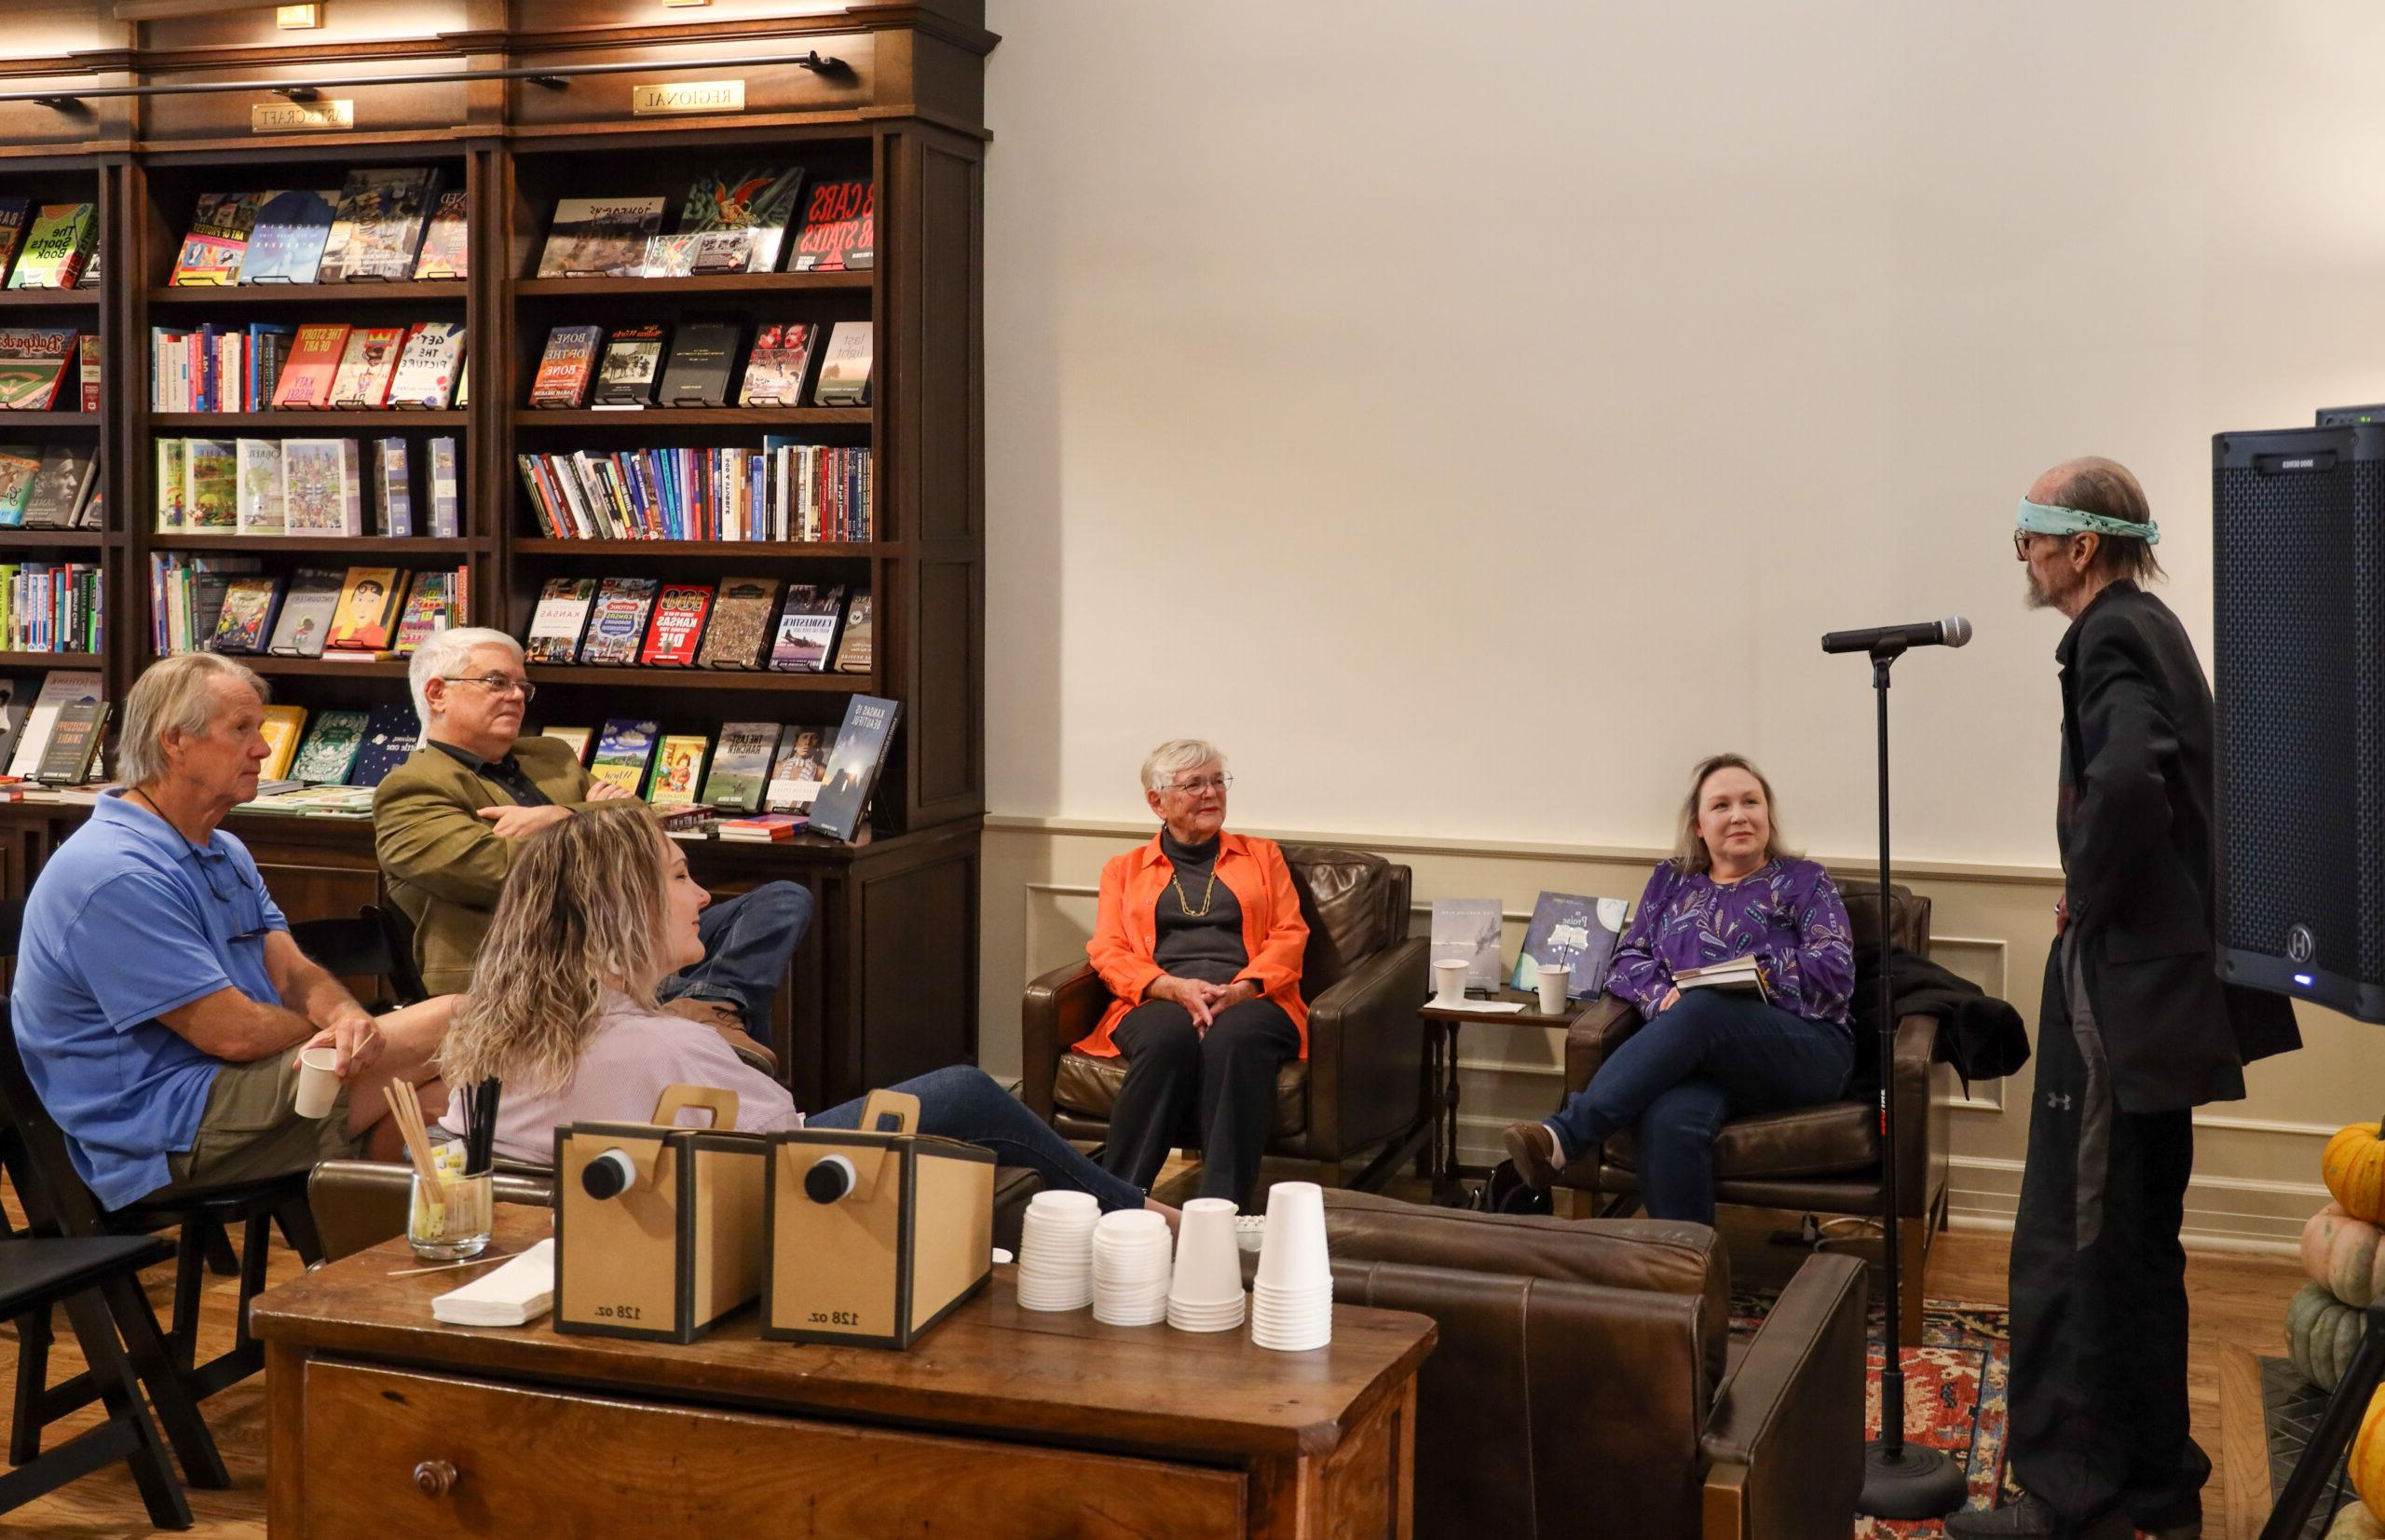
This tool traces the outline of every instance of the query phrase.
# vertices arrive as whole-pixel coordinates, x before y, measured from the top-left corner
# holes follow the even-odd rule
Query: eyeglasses
[[[1231,773],[1224,773],[1216,778],[1199,779],[1173,784],[1169,789],[1179,794],[1196,796],[1206,791],[1215,790],[1221,793],[1232,785],[1233,779]]]
[[[456,684],[469,683],[478,685],[494,695],[502,695],[518,691],[525,704],[535,699],[538,686],[526,679],[492,674],[479,676],[439,676],[445,682]]]
[[[2016,554],[2024,559],[2027,558],[2029,548],[2029,542],[2039,536],[2039,532],[2022,530],[2015,530],[2012,538]],[[2068,539],[2076,537],[2071,535],[2050,535],[2043,537],[2061,539]]]

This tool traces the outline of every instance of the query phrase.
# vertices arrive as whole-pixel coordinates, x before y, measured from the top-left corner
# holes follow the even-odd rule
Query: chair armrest
[[[1700,1441],[1706,1466],[1702,1533],[1708,1540],[1842,1540],[1850,1526],[1861,1482],[1866,1379],[1865,1341],[1866,1281],[1860,1261],[1843,1255],[1819,1255],[1806,1261],[1779,1297],[1721,1390]]]
[[[1565,1094],[1570,1095],[1585,1089],[1604,1058],[1637,1030],[1642,1020],[1637,1007],[1615,994],[1603,994],[1574,1017],[1568,1029],[1565,1060]]]
[[[358,1160],[319,1162],[308,1176],[307,1196],[326,1261],[334,1261],[405,1233],[413,1172],[408,1165]],[[552,1174],[498,1170],[493,1180],[495,1202],[548,1207],[552,1202]]]
[[[1411,938],[1374,953],[1309,1003],[1310,1148],[1330,1158],[1363,1149],[1413,1126],[1424,1114],[1425,1029],[1418,1012],[1426,1000],[1429,939]]]
[[[1900,1019],[1894,1040],[1892,1082],[1900,1145],[1897,1176],[1900,1212],[1909,1220],[1922,1213],[1927,1204],[1932,1119],[1943,1115],[1933,1106],[1932,1086],[1934,1049],[1940,1022],[1935,1016],[1910,1014]]]
[[[1079,961],[1052,971],[1031,981],[1026,988],[1022,1009],[1022,1098],[1036,1115],[1047,1122],[1053,1117],[1053,1090],[1061,1053],[1092,1033],[1111,997],[1089,962]]]

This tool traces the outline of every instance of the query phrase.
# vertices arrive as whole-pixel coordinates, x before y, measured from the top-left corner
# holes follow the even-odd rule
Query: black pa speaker
[[[2371,1021],[2385,1020],[2385,424],[2223,434],[2214,437],[2215,615],[2217,812],[2217,922],[2220,974],[2228,981],[2309,999]]]

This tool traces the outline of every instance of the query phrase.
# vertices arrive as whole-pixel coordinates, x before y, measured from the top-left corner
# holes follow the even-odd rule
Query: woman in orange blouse
[[[1222,755],[1207,742],[1177,739],[1156,748],[1142,767],[1146,799],[1164,825],[1151,842],[1108,861],[1102,872],[1097,925],[1087,954],[1114,998],[1097,1029],[1075,1047],[1095,1056],[1126,1056],[1128,1070],[1112,1112],[1102,1164],[1111,1173],[1147,1191],[1181,1134],[1189,1132],[1203,1152],[1201,1194],[1247,1203],[1273,1118],[1275,1075],[1285,1060],[1305,1056],[1306,1007],[1298,986],[1308,933],[1282,852],[1273,841],[1223,832],[1229,777]]]

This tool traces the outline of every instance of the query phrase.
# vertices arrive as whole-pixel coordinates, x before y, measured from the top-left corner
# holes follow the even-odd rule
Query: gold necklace
[[[1175,889],[1182,911],[1187,918],[1197,919],[1206,917],[1210,912],[1213,903],[1216,881],[1216,869],[1213,862],[1205,893],[1203,905],[1197,909],[1192,907],[1178,878],[1171,874],[1170,884]]]

